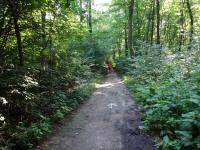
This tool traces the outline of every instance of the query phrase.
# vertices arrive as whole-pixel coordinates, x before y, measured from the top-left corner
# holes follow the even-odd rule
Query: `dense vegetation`
[[[92,32],[92,27],[87,25],[88,23],[87,17],[90,16],[88,5],[91,1],[79,2],[74,1],[40,0],[1,0],[0,3],[0,76],[0,149],[26,149],[30,148],[48,133],[52,130],[53,123],[57,122],[83,102],[91,93],[94,88],[95,82],[99,81],[105,72],[103,65],[109,51],[100,45],[98,34]]]
[[[182,150],[200,149],[200,59],[200,5],[199,0],[113,0],[108,11],[98,11],[93,7],[92,0],[4,0],[0,0],[0,123],[0,149],[29,149],[52,130],[53,124],[57,122],[83,102],[91,93],[94,88],[94,83],[100,80],[105,72],[104,65],[105,61],[112,61],[116,69],[124,78],[125,82],[141,107],[143,112],[143,120],[145,128],[153,130],[158,137],[157,144],[159,149],[168,150]]]
[[[199,84],[200,78],[200,45],[199,41],[200,37],[199,19],[200,11],[200,3],[196,0],[147,0],[134,0],[130,1],[114,0],[111,12],[113,12],[113,21],[112,25],[115,26],[113,34],[116,40],[116,47],[115,52],[118,57],[116,60],[116,68],[124,77],[125,82],[141,106],[143,111],[143,120],[146,129],[154,130],[156,135],[160,137],[157,141],[158,148],[167,150],[170,149],[178,150],[183,149],[189,150],[200,149],[200,88]],[[132,35],[131,39],[128,34]]]

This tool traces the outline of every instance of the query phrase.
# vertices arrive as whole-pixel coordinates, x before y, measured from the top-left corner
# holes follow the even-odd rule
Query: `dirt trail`
[[[105,82],[99,86],[98,90],[93,94],[88,102],[82,106],[80,108],[73,116],[71,120],[65,123],[64,124],[55,135],[51,137],[40,146],[35,149],[40,150],[156,150],[154,144],[151,140],[149,136],[146,135],[138,128],[140,124],[140,117],[138,109],[134,102],[130,96],[128,91],[116,74],[112,73],[113,74],[109,74]]]

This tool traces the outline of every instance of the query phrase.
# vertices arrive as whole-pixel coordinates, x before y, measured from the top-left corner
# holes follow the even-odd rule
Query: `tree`
[[[157,14],[157,44],[160,44],[160,0],[156,0],[156,8],[157,12],[156,10]]]
[[[190,19],[190,34],[189,32],[190,36],[190,40],[189,44],[188,49],[191,49],[191,46],[194,32],[194,23],[193,12],[192,12],[190,0],[186,0],[186,4],[187,6],[188,12]]]
[[[180,39],[178,40],[180,40],[179,43],[179,50],[180,52],[183,44],[183,40],[184,36],[183,38],[184,30],[184,25],[185,19],[183,9],[184,11],[184,5],[183,0],[180,0],[180,15],[181,13],[180,20],[180,34],[179,32],[180,36],[179,34]]]
[[[84,13],[83,8],[83,0],[79,0],[79,8],[80,6],[79,10],[80,8],[79,12],[80,18],[80,22],[82,22],[84,18],[83,15],[83,11]]]
[[[133,44],[133,25],[134,19],[133,21],[134,11],[134,0],[130,0],[129,7],[129,13],[128,28],[129,29],[128,36],[128,46],[130,53],[131,57],[135,56],[134,55]]]
[[[125,49],[125,56],[129,57],[128,56],[128,41],[127,28],[127,24],[125,22],[124,29],[124,35]]]
[[[89,10],[88,15],[88,22],[89,28],[89,32],[92,33],[92,0],[88,0],[88,12]]]
[[[17,40],[18,53],[19,57],[19,62],[20,66],[23,66],[24,64],[24,59],[22,47],[21,35],[19,26],[18,22],[19,16],[18,5],[18,1],[14,0],[9,0],[8,3],[9,1],[9,6],[11,11],[11,15],[13,19],[15,31],[16,36]]]
[[[152,13],[151,26],[151,46],[153,44],[154,30],[154,23],[155,9],[155,0],[152,0]]]

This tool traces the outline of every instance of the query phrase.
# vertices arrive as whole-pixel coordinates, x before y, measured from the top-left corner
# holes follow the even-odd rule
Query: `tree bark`
[[[184,29],[184,18],[183,9],[184,5],[183,4],[183,0],[181,0],[180,5],[181,6],[180,11],[181,16],[180,19],[180,24],[181,22],[180,29],[180,35],[179,38],[180,36],[179,43],[179,51],[181,51],[183,43],[183,39]]]
[[[190,40],[189,44],[188,49],[191,49],[192,40],[194,32],[194,21],[193,14],[190,2],[191,1],[187,0],[186,2],[189,15],[190,19]]]
[[[82,23],[83,19],[83,0],[78,1],[80,2],[80,10],[81,8],[80,13],[80,20]]]
[[[46,41],[46,34],[45,30],[46,18],[46,12],[42,11],[41,14],[41,23],[42,37],[42,49],[40,53],[41,61],[41,65],[42,69],[41,70],[45,71],[45,64],[46,60],[44,59],[46,59],[44,55],[44,50],[45,50],[47,46]]]
[[[151,19],[152,23],[151,26],[152,24],[151,29],[151,46],[153,43],[154,29],[154,23],[155,9],[155,0],[153,0],[152,9],[152,21]]]
[[[117,43],[117,47],[119,56],[121,56],[121,40],[120,36]]]
[[[136,4],[136,8],[137,12],[136,10],[137,16],[137,28],[138,30],[137,35],[140,40],[141,34],[142,29],[141,31],[142,24],[142,20],[140,14],[139,6],[139,2],[138,0]]]
[[[150,28],[151,16],[151,12],[148,14],[148,18],[146,19],[148,19],[146,32],[146,36],[145,40],[148,41],[149,41],[149,34]]]
[[[9,8],[10,6],[12,16],[14,23],[15,34],[17,39],[18,54],[19,56],[19,65],[22,66],[24,65],[24,59],[22,47],[21,35],[18,22],[18,16],[19,18],[18,13],[19,15],[17,5],[18,5],[17,1],[13,0],[9,0]]]
[[[125,24],[124,32],[124,36],[125,48],[125,56],[128,57],[128,44],[127,31],[127,25]]]
[[[134,9],[134,0],[130,0],[129,9],[129,22],[128,20],[129,24],[128,41],[128,46],[130,53],[131,57],[135,56],[134,55],[133,44],[133,23]]]
[[[46,43],[45,45],[46,41],[46,35],[45,30],[46,16],[46,12],[42,11],[41,13],[41,17],[42,23],[41,22],[42,26],[42,43],[44,49],[46,45]]]
[[[157,10],[156,8],[157,12],[156,10],[157,18],[157,44],[160,44],[160,0],[156,0],[156,6]]]
[[[88,20],[89,28],[89,33],[92,33],[92,4],[91,0],[88,1],[89,5],[88,3],[89,6],[88,10],[89,8],[89,16]]]

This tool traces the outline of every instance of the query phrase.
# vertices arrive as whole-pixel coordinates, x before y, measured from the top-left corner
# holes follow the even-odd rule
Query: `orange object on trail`
[[[112,64],[110,62],[108,65],[108,72],[111,72],[112,70]]]

